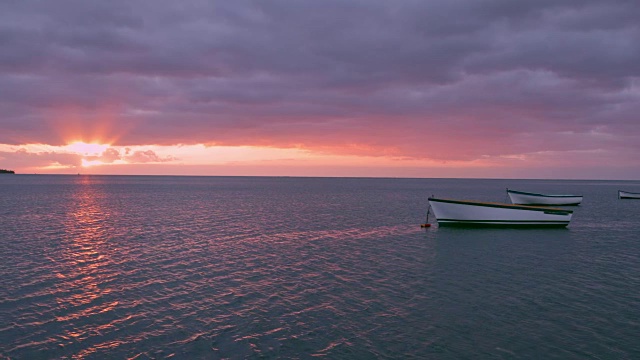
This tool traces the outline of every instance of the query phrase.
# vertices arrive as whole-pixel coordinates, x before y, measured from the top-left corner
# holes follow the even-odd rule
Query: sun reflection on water
[[[117,299],[110,295],[113,290],[107,283],[117,275],[110,271],[112,249],[108,245],[108,226],[110,215],[101,205],[105,195],[91,181],[90,176],[80,176],[78,180],[76,190],[72,195],[65,225],[66,234],[62,240],[61,251],[57,255],[61,271],[55,275],[60,279],[56,300],[61,310],[56,319],[66,329],[60,336],[61,346],[83,341],[99,333],[99,328],[105,326],[103,322],[91,320],[99,314],[105,314],[115,309],[118,305]],[[84,323],[91,325],[78,328],[64,326],[84,319]]]

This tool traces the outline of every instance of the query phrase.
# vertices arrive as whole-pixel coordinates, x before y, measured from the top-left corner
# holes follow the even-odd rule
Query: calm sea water
[[[194,177],[68,176],[0,175],[0,358],[32,359],[65,358],[301,358],[324,357],[332,359],[410,358],[459,359],[640,359],[640,201],[617,200],[617,189],[640,192],[640,182],[591,181]],[[505,187],[547,193],[578,193],[586,196],[567,229],[499,229],[419,228],[425,220],[428,196],[497,201],[506,201]]]

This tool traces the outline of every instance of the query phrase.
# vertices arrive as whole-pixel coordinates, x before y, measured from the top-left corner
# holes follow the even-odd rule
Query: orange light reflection
[[[112,261],[110,255],[112,249],[108,246],[108,226],[110,215],[101,205],[104,195],[92,182],[92,176],[78,176],[76,191],[72,196],[71,205],[65,225],[65,233],[61,242],[62,250],[57,254],[58,269],[63,269],[56,275],[59,280],[56,293],[57,300],[60,315],[56,316],[57,321],[64,322],[71,320],[91,317],[112,311],[119,305],[118,301],[107,296],[113,291],[107,284],[118,275],[109,270]],[[96,329],[105,326],[101,322],[93,325],[69,329],[60,337],[69,344],[86,339],[98,333]]]

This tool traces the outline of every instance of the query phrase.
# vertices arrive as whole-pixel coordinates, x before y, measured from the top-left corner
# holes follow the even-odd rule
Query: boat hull
[[[640,199],[640,193],[635,193],[623,191],[618,190],[618,198],[621,199]]]
[[[582,202],[583,196],[579,195],[550,195],[531,193],[510,190],[506,190],[513,204],[534,205],[566,206],[573,206],[578,205]]]
[[[495,203],[429,198],[429,203],[440,226],[488,226],[511,227],[566,227],[570,222],[573,211],[561,209]]]

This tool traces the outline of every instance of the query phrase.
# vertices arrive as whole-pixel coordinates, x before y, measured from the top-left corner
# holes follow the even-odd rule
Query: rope
[[[423,227],[428,227],[430,226],[429,221],[429,214],[431,210],[431,205],[429,202],[428,211],[427,209],[426,219],[425,223]],[[430,196],[433,197],[433,195]]]

